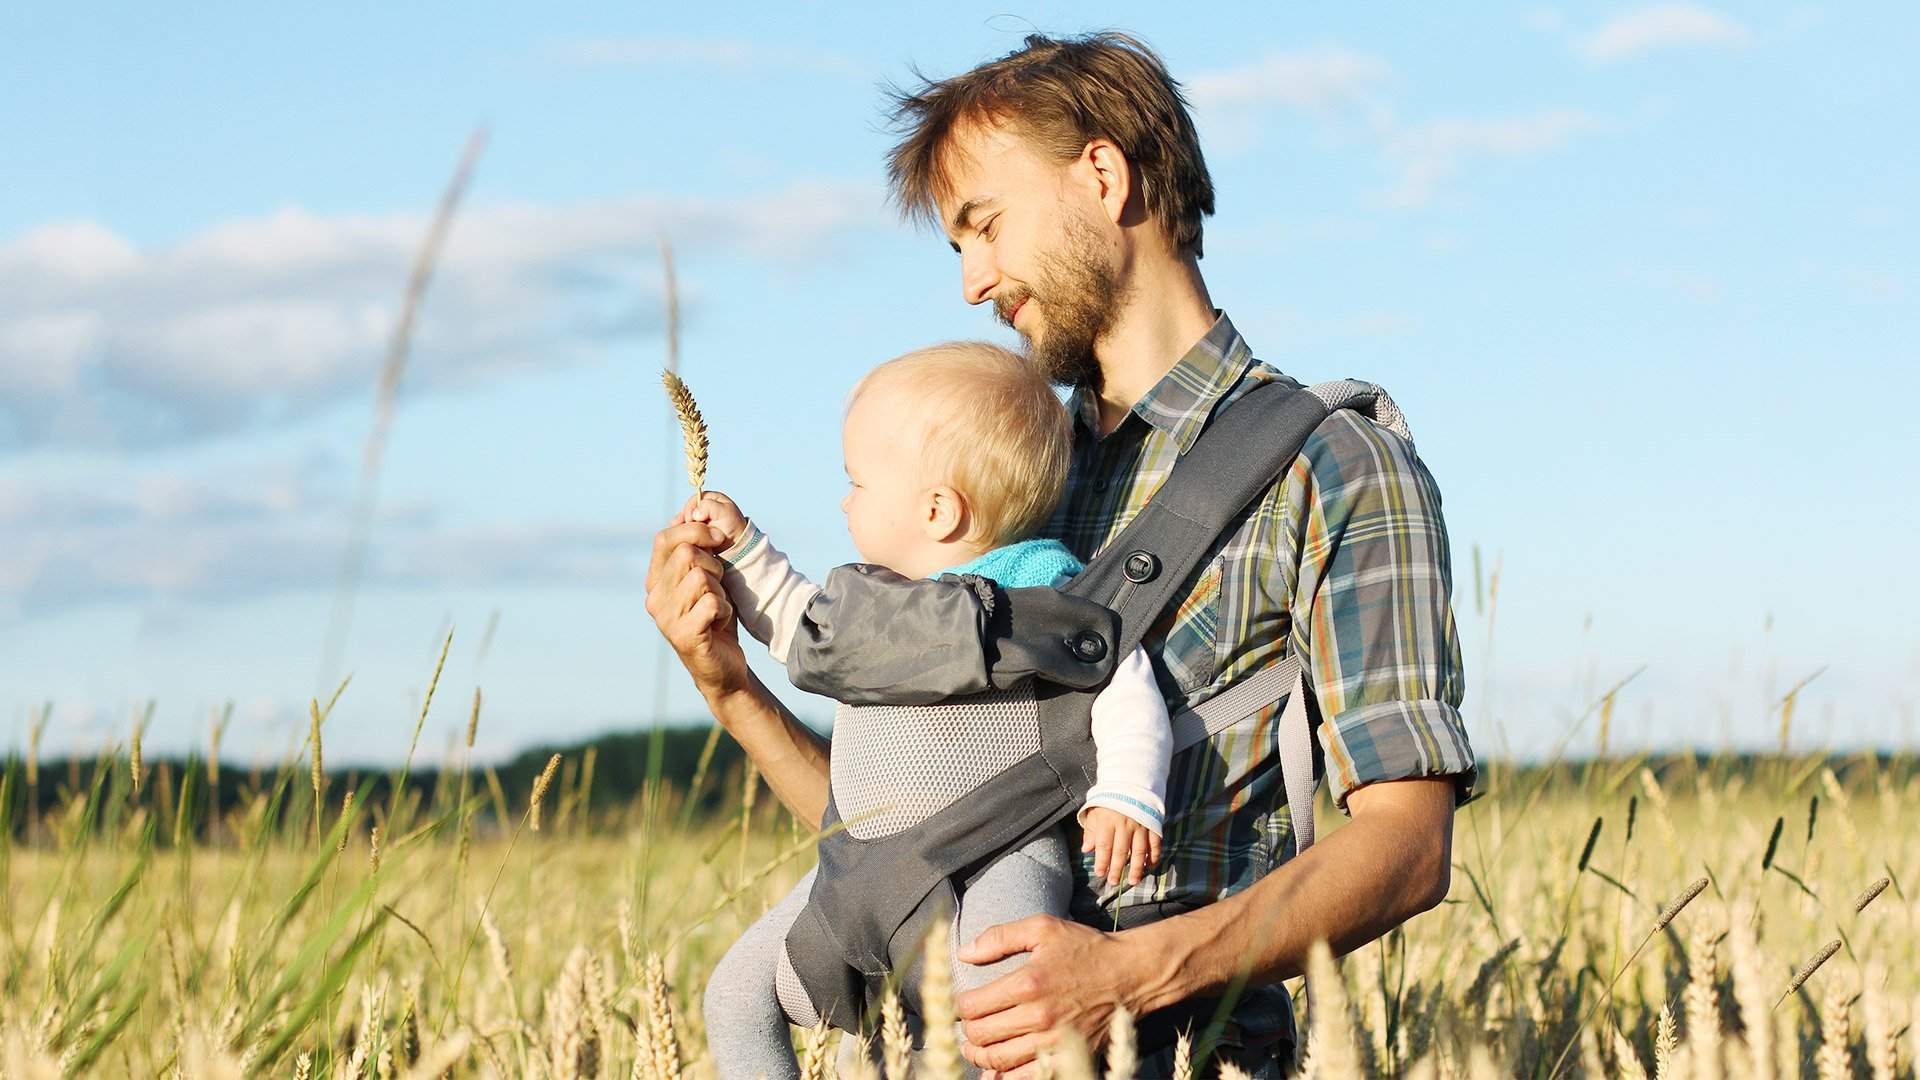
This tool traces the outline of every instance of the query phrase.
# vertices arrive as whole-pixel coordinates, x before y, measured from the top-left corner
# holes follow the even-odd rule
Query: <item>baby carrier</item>
[[[788,666],[796,684],[845,702],[836,717],[818,871],[805,906],[787,937],[777,988],[794,1020],[818,1019],[855,1031],[892,971],[911,972],[925,933],[940,914],[953,915],[956,896],[998,858],[1075,814],[1096,778],[1089,704],[1120,658],[1127,656],[1255,500],[1292,464],[1310,433],[1336,408],[1357,409],[1386,427],[1406,433],[1393,402],[1373,384],[1344,380],[1304,388],[1280,379],[1253,388],[1223,410],[1173,468],[1146,506],[1064,589],[998,589],[978,578],[958,601],[979,600],[960,617],[984,620],[985,672],[971,644],[975,677],[957,682],[979,691],[951,697],[951,686],[968,665],[950,656],[886,645],[889,625],[850,628],[837,642],[797,641]],[[1286,698],[1279,731],[1281,770],[1298,850],[1313,843],[1312,802],[1318,774],[1306,693],[1297,657],[1289,656],[1173,718],[1174,752],[1190,747],[1250,714]],[[866,622],[941,621],[924,589],[910,604]],[[884,767],[861,747],[886,746]]]

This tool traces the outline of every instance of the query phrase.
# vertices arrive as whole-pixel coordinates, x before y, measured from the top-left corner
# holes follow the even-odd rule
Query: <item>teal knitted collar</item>
[[[944,574],[969,574],[987,578],[1006,588],[1053,586],[1064,576],[1070,577],[1083,569],[1083,565],[1062,542],[1051,539],[1030,539],[991,550],[964,564],[929,575],[936,578]]]

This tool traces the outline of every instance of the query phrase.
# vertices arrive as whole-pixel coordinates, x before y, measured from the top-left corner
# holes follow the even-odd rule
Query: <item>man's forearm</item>
[[[709,694],[706,702],[717,721],[739,742],[775,794],[798,819],[818,829],[828,801],[828,741],[803,724],[750,672],[746,685],[736,690]]]
[[[1337,955],[1369,942],[1443,899],[1448,875],[1453,795],[1451,781],[1401,781],[1427,790],[1402,792],[1413,797],[1362,814],[1245,891],[1194,912],[1124,933],[1141,969],[1136,1011],[1151,1011],[1191,997],[1222,994],[1243,974],[1248,985],[1276,982],[1302,973],[1312,942],[1326,938]]]

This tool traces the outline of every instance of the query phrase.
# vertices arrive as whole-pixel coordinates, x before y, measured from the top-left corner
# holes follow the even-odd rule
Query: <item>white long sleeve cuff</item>
[[[1096,748],[1096,781],[1076,819],[1084,823],[1086,811],[1096,806],[1110,809],[1135,820],[1158,835],[1164,832],[1166,786],[1172,748],[1170,717],[1145,650],[1138,646],[1116,669],[1113,677],[1092,703],[1092,734]]]
[[[821,589],[793,568],[786,556],[774,547],[764,532],[750,522],[739,538],[719,556],[727,566],[722,583],[741,623],[751,636],[768,646],[771,657],[784,664],[798,626],[810,602]]]

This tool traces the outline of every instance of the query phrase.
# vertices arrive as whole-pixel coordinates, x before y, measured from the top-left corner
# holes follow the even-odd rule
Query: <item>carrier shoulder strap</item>
[[[1293,464],[1310,434],[1337,408],[1356,409],[1405,436],[1404,418],[1379,386],[1355,380],[1339,380],[1303,388],[1288,380],[1276,380],[1249,390],[1212,419],[1147,504],[1071,583],[1068,591],[1105,600],[1122,617],[1116,656],[1130,653],[1231,524]],[[1291,655],[1174,718],[1174,752],[1197,744],[1252,713],[1285,698],[1278,735],[1282,771],[1297,850],[1305,850],[1314,840],[1313,797],[1317,782],[1311,701],[1299,656]]]
[[[1217,695],[1173,717],[1173,752],[1177,753],[1202,742],[1240,720],[1284,698],[1277,735],[1283,784],[1288,804],[1296,851],[1304,851],[1315,842],[1314,799],[1317,783],[1312,709],[1301,658],[1291,653],[1280,661],[1263,668]]]

